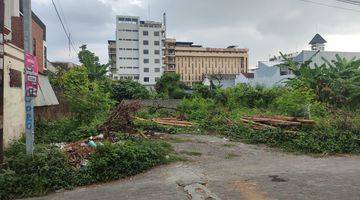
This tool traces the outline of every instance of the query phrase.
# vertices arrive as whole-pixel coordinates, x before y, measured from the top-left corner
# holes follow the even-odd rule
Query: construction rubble
[[[95,153],[97,145],[102,145],[105,140],[104,136],[105,135],[101,134],[100,135],[93,137],[89,137],[88,139],[71,143],[63,147],[62,149],[66,154],[67,155],[70,162],[70,164],[79,169],[86,167],[88,159],[90,158],[91,154]]]

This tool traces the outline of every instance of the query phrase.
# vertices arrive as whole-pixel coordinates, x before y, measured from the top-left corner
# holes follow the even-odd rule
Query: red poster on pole
[[[25,72],[26,70],[25,76],[25,80],[26,96],[29,97],[35,97],[37,96],[38,88],[38,65],[36,57],[31,55],[32,54],[26,54],[25,57]]]

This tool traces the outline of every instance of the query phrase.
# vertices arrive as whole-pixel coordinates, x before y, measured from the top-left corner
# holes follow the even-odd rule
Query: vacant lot
[[[175,139],[170,139],[177,152],[182,152],[188,161],[157,168],[129,179],[119,181],[106,184],[77,189],[73,191],[55,194],[37,199],[51,200],[60,199],[82,199],[86,200],[105,199],[172,199],[187,199],[191,196],[195,199],[199,197],[211,197],[221,199],[247,199],[252,200],[275,199],[322,199],[326,200],[333,199],[349,199],[358,200],[360,195],[360,156],[347,156],[315,157],[285,153],[269,148],[230,142],[226,139],[211,136],[177,135]]]

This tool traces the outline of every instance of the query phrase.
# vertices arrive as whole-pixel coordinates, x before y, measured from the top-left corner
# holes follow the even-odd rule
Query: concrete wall
[[[15,46],[11,44],[5,44],[4,47],[5,56],[4,57],[4,108],[3,112],[4,116],[3,120],[4,142],[5,148],[13,141],[21,138],[25,131],[25,100],[24,96],[25,92],[24,83],[25,80],[24,75],[24,62],[23,64],[24,55],[23,51]],[[9,76],[10,69],[14,69],[21,72],[21,82],[22,80],[21,88],[10,87],[10,74]]]

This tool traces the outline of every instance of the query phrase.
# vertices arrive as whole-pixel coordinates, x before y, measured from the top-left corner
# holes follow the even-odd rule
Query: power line
[[[64,32],[69,42],[69,46],[71,46],[73,48],[74,52],[77,52],[71,39],[71,33],[67,31],[67,30],[61,17],[57,7],[54,1],[55,0],[51,0],[56,13],[58,18],[60,22]]]
[[[360,14],[360,10],[357,9],[347,8],[339,6],[331,5],[323,3],[311,1],[309,0],[299,0],[307,3],[310,3],[323,6],[333,8],[345,10],[355,12],[359,12]]]
[[[67,19],[62,7],[60,0],[56,0],[58,5],[60,15],[61,15],[64,21],[65,26],[67,29],[68,33],[69,33],[71,32],[67,22]]]
[[[360,6],[360,1],[350,0],[335,0],[335,1],[348,4]]]

